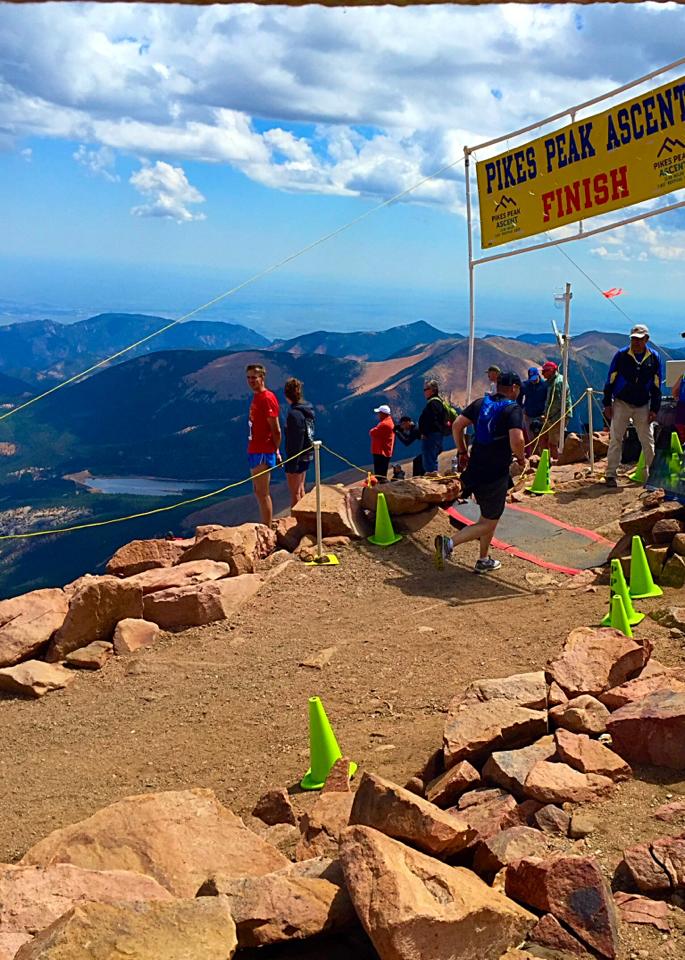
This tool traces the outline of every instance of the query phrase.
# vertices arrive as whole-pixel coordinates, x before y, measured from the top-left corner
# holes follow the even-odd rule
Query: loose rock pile
[[[685,585],[685,508],[679,502],[665,499],[664,490],[659,490],[643,494],[639,509],[626,511],[618,520],[623,536],[617,543],[611,556],[620,558],[625,565],[629,562],[632,537],[638,534],[645,544],[645,551],[652,576],[656,583],[679,589]]]
[[[128,797],[71,826],[55,831],[28,851],[18,865],[0,867],[0,960],[58,960],[68,957],[131,955],[138,960],[224,960],[240,950],[319,937],[321,957],[327,956],[327,937],[368,935],[380,960],[513,960],[617,957],[619,919],[668,928],[668,905],[685,887],[685,835],[679,834],[628,847],[613,881],[615,895],[595,858],[577,854],[572,841],[593,832],[594,820],[572,807],[609,795],[632,774],[630,764],[647,762],[685,770],[685,700],[680,674],[651,659],[651,642],[629,639],[617,630],[581,628],[570,633],[559,655],[542,671],[472,682],[449,706],[442,745],[404,787],[366,771],[352,792],[347,758],[337,762],[316,802],[299,818],[285,789],[272,790],[256,804],[252,831],[208,790],[190,790]],[[669,823],[683,813],[684,801],[658,809],[657,816]]]

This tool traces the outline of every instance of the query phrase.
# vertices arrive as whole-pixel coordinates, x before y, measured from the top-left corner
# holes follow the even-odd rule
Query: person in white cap
[[[387,481],[388,470],[394,447],[395,435],[394,430],[395,426],[391,416],[390,406],[383,404],[373,410],[378,418],[378,423],[369,432],[371,440],[371,451],[373,459],[374,473],[379,482]]]
[[[658,351],[648,345],[650,335],[648,327],[642,324],[635,324],[630,333],[630,345],[618,351],[612,359],[604,389],[604,415],[611,425],[605,482],[608,487],[617,487],[617,469],[621,459],[623,439],[631,418],[641,444],[647,470],[651,467],[655,454],[653,426],[660,408],[663,373],[662,359]]]

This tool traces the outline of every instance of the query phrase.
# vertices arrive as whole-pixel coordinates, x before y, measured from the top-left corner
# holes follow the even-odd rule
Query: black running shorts
[[[480,508],[482,518],[490,520],[498,520],[504,512],[508,490],[513,484],[508,473],[491,482],[478,485],[472,492],[475,499]]]

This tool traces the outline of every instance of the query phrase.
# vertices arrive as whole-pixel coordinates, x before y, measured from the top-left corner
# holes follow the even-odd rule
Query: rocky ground
[[[484,579],[471,573],[476,547],[465,546],[441,574],[431,564],[433,535],[448,529],[441,514],[425,527],[388,550],[357,544],[340,550],[340,566],[320,568],[290,562],[230,620],[163,635],[154,646],[109,661],[104,670],[80,673],[72,684],[39,700],[0,699],[0,809],[0,862],[12,863],[45,835],[127,795],[200,786],[210,788],[237,814],[248,816],[258,797],[273,786],[289,786],[299,813],[310,809],[315,797],[298,792],[297,784],[308,767],[307,699],[320,695],[344,752],[366,769],[402,785],[440,744],[449,702],[472,680],[538,670],[558,654],[568,633],[577,626],[597,624],[607,610],[608,586],[570,589],[571,581],[502,554],[503,569]],[[572,851],[593,855],[611,875],[626,846],[678,831],[652,816],[659,805],[685,796],[681,773],[646,768],[608,798],[591,803],[592,831]],[[534,501],[536,508],[591,529],[604,526],[637,500],[638,487],[607,491],[600,483],[577,495],[571,492]],[[668,933],[649,926],[621,925],[621,958],[685,957],[685,913],[673,909]],[[685,666],[684,637],[647,618],[635,634],[653,640],[655,658],[669,666]],[[665,598],[640,602],[645,613],[678,601],[678,591],[668,590]]]

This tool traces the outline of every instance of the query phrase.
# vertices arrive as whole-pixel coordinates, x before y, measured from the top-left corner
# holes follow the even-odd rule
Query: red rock
[[[605,732],[608,719],[610,715],[609,711],[600,701],[589,695],[581,695],[570,700],[566,703],[553,708],[549,713],[550,720],[554,725],[577,733],[596,734]]]
[[[650,533],[657,522],[664,519],[684,519],[685,511],[677,501],[663,501],[657,505],[647,509],[639,509],[631,511],[622,515],[619,520],[620,525],[624,532],[630,536],[637,535],[645,537]]]
[[[675,536],[682,533],[685,529],[685,525],[680,521],[674,518],[658,520],[652,528],[651,533],[652,542],[658,545],[669,545]]]
[[[550,685],[548,691],[548,707],[551,708],[567,702],[569,698],[554,680]]]
[[[618,911],[621,920],[626,923],[645,924],[652,925],[658,929],[666,932],[670,931],[669,919],[669,905],[663,901],[657,901],[632,893],[628,893],[621,891],[615,891],[613,895]]]
[[[341,757],[335,762],[328,775],[321,793],[337,792],[348,793],[351,791],[350,785],[350,766],[351,762],[349,757]]]
[[[544,837],[539,830],[522,825],[507,828],[478,843],[475,850],[473,869],[480,875],[487,879],[492,877],[505,866],[526,857],[536,856],[541,857],[548,855],[549,851]]]
[[[21,945],[55,921],[77,903],[87,901],[114,903],[121,901],[172,900],[171,894],[151,877],[129,871],[93,871],[67,864],[57,864],[47,867],[12,865],[0,865],[0,957],[4,959],[3,946],[13,947],[14,952],[8,951],[11,958]]]
[[[405,842],[435,856],[446,857],[456,854],[467,847],[475,838],[476,834],[463,817],[443,811],[433,804],[376,775],[364,773],[354,798],[349,823],[372,827],[386,835]]]
[[[60,665],[47,663],[43,661],[29,660],[11,667],[0,669],[0,689],[9,693],[39,698],[49,692],[64,688],[75,679],[76,675],[74,671],[66,669]]]
[[[160,627],[156,624],[142,619],[126,618],[118,623],[115,629],[113,637],[114,652],[119,656],[132,653],[141,648],[153,645],[160,638]]]
[[[519,945],[536,919],[530,913],[489,887],[469,869],[448,866],[383,835],[368,827],[351,826],[342,834],[340,854],[346,884],[357,913],[379,956],[385,960],[477,960],[498,960],[509,948]]]
[[[685,885],[685,833],[675,836],[661,837],[652,842],[651,849],[654,859],[661,864],[667,873],[673,889],[682,889]]]
[[[68,608],[68,598],[62,589],[42,589],[9,599],[0,601],[0,667],[11,666],[23,660],[30,659],[46,645],[56,630],[63,624]]]
[[[673,539],[671,544],[671,548],[676,555],[685,556],[685,533],[678,533]]]
[[[660,583],[661,573],[668,556],[668,547],[662,547],[651,545],[645,547],[645,554],[650,572],[655,583]]]
[[[641,700],[622,707],[612,714],[607,724],[607,730],[611,734],[613,750],[632,765],[655,765],[679,770],[685,768],[685,693],[674,693],[662,691],[650,695]]]
[[[22,859],[21,864],[48,866],[57,863],[69,863],[89,869],[102,870],[128,869],[151,876],[178,898],[194,897],[201,884],[210,876],[218,874],[236,876],[261,875],[287,866],[288,862],[278,851],[246,828],[242,820],[220,804],[212,790],[195,789],[131,796],[105,807],[83,821],[54,831],[31,848]]]
[[[580,773],[564,763],[552,763],[545,761],[540,761],[533,766],[525,784],[525,791],[528,796],[543,803],[586,802],[594,800],[611,792],[615,784],[607,777]]]
[[[552,804],[547,804],[540,809],[534,816],[534,821],[536,826],[545,833],[567,836],[570,824],[570,815],[560,808]]]
[[[685,669],[683,670],[645,676],[644,674],[617,687],[602,693],[599,698],[606,707],[612,711],[631,703],[634,703],[653,693],[667,691],[685,693]]]
[[[522,825],[518,806],[513,796],[503,791],[481,791],[477,790],[471,792],[479,797],[478,802],[465,802],[473,799],[468,793],[460,799],[458,807],[447,812],[455,812],[465,819],[469,826],[476,834],[475,840],[471,845],[478,841],[483,841],[502,830],[512,826]]]
[[[547,733],[547,718],[546,713],[525,708],[510,700],[498,699],[482,702],[457,697],[450,705],[444,732],[445,765],[448,769],[464,759],[475,764],[496,750],[525,746]]]
[[[494,783],[518,797],[525,796],[524,785],[527,777],[535,763],[541,760],[550,760],[556,755],[556,745],[553,736],[546,736],[530,746],[517,750],[494,752],[483,767],[483,777],[486,782]]]
[[[352,793],[332,792],[320,794],[314,804],[302,817],[299,824],[301,836],[296,848],[295,855],[298,861],[308,860],[314,857],[337,857],[340,835],[349,822],[354,797]]]
[[[142,616],[142,589],[129,580],[120,580],[111,576],[90,578],[71,595],[67,614],[62,626],[55,634],[47,654],[47,660],[51,662],[62,660],[67,654],[96,640],[111,640],[116,625],[122,618]]]
[[[322,533],[323,537],[343,535],[358,540],[365,535],[367,524],[359,502],[354,493],[341,487],[321,484],[321,507]],[[292,509],[292,514],[306,533],[316,533],[316,498],[315,489],[306,494]]]
[[[615,905],[607,882],[594,859],[584,857],[560,856],[547,860],[524,859],[506,868],[505,887],[507,895],[518,901],[546,913],[550,913],[563,924],[583,943],[610,960],[617,956],[618,940]]]
[[[523,707],[536,710],[546,709],[547,703],[547,687],[544,671],[539,671],[498,678],[480,679],[473,681],[466,689],[462,697],[463,700],[476,700],[482,702],[504,699],[513,701]]]
[[[571,934],[563,928],[554,915],[548,913],[543,916],[529,934],[528,941],[556,951],[561,951],[567,956],[588,958],[588,953],[585,947]]]
[[[594,696],[606,690],[617,686],[636,675],[645,665],[651,652],[651,645],[648,640],[640,643],[625,636],[620,631],[610,628],[581,627],[572,631],[567,638],[560,656],[548,665],[548,674],[551,680],[555,681],[570,698],[582,694],[590,694]]]
[[[681,589],[685,584],[685,557],[674,554],[665,564],[661,573],[659,581],[661,585],[675,589]]]
[[[127,578],[125,582],[140,587],[144,596],[164,590],[198,585],[206,582],[218,580],[229,576],[230,568],[228,563],[215,561],[210,559],[196,559],[198,560],[184,562],[179,565],[169,568],[151,569]]]
[[[623,873],[630,877],[631,884],[643,893],[656,894],[671,892],[671,881],[669,875],[664,867],[653,858],[651,851],[651,845],[647,843],[640,843],[632,846],[624,850],[624,857],[621,865]]]
[[[277,541],[276,532],[260,523],[246,523],[235,527],[221,527],[207,532],[203,535],[196,538],[196,543],[185,551],[179,561],[181,566],[187,562],[202,560],[210,560],[227,563],[232,576],[249,573],[254,573],[258,568],[259,561],[265,558],[276,549]]]
[[[629,765],[612,751],[599,742],[585,735],[577,735],[565,730],[561,729],[556,731],[555,736],[558,754],[562,761],[582,773],[600,775],[617,782],[629,779],[633,775]]]
[[[361,507],[375,515],[378,492],[383,492],[391,516],[418,513],[433,504],[451,504],[461,494],[461,483],[456,477],[431,478],[411,478],[385,485],[366,487],[362,490]]]
[[[674,627],[685,632],[685,606],[672,606],[659,609],[650,613],[650,617],[664,626],[669,627]],[[640,674],[644,676],[647,668]]]
[[[679,799],[660,806],[654,813],[655,818],[664,822],[671,823],[677,819],[685,815],[685,799]]]
[[[425,789],[425,798],[430,802],[442,808],[446,808],[455,804],[461,795],[479,785],[481,778],[476,768],[466,761],[462,761],[444,773],[429,782]]]
[[[285,788],[271,789],[260,798],[252,811],[252,816],[256,817],[268,825],[283,823],[297,825],[297,821],[288,792]]]
[[[93,670],[102,669],[111,657],[113,653],[113,645],[106,641],[94,641],[93,643],[67,654],[65,661],[68,666],[76,668]]]
[[[181,541],[161,539],[135,540],[119,548],[109,561],[106,567],[106,574],[122,577],[128,577],[146,570],[172,566],[181,556],[188,545],[188,541]]]
[[[288,516],[279,518],[274,522],[274,530],[276,534],[277,548],[284,549],[292,553],[297,549],[300,541],[306,532],[299,524],[295,517]]]
[[[256,574],[246,574],[227,579],[165,590],[149,594],[144,599],[143,611],[145,619],[157,624],[164,629],[173,630],[228,619],[238,611],[240,607],[254,596],[263,584],[262,578]],[[210,563],[213,561],[199,561],[203,563]]]

